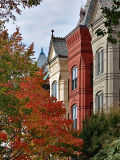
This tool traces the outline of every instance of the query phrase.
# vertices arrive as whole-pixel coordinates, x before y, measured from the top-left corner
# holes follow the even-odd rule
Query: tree
[[[42,0],[4,0],[6,1],[2,0],[0,2],[0,10],[1,8],[0,12],[0,16],[2,21],[4,20],[7,21],[5,20],[9,21],[10,17],[11,18],[15,20],[15,12],[19,14],[21,14],[22,10],[22,8],[29,7],[29,8],[39,5]]]
[[[92,160],[99,160],[97,159],[101,160],[105,159],[106,160],[112,160],[110,159],[115,160],[119,160],[120,158],[120,138],[116,139],[114,139],[113,142],[109,143],[106,143],[106,144],[103,149],[99,150],[101,151],[94,157],[90,159]]]
[[[62,102],[58,102],[53,98],[49,97],[49,92],[43,89],[42,87],[45,82],[43,79],[44,75],[42,71],[37,69],[36,63],[34,63],[30,57],[33,53],[33,44],[27,49],[22,43],[22,38],[18,28],[13,35],[9,36],[6,30],[0,33],[1,40],[0,38],[0,157],[5,160],[9,159],[10,160],[14,159],[19,160],[23,159],[24,160],[41,158],[46,159],[52,159],[57,156],[58,157],[77,157],[77,155],[83,142],[82,140],[77,139],[73,130],[72,129],[72,121],[65,118],[65,110],[63,106]]]
[[[29,79],[29,76],[27,82],[23,81],[21,84],[22,92],[18,93],[19,99],[29,97],[29,101],[24,107],[28,109],[32,109],[32,111],[30,115],[25,116],[25,120],[23,124],[25,127],[24,133],[25,143],[26,141],[30,151],[30,155],[33,154],[33,156],[40,158],[40,157],[44,159],[50,159],[50,155],[54,160],[54,157],[62,157],[77,156],[75,152],[75,151],[79,151],[83,142],[81,139],[79,140],[72,135],[73,130],[72,129],[72,122],[71,120],[67,120],[65,116],[66,111],[62,103],[63,102],[58,102],[53,98],[49,97],[49,91],[45,90],[41,87],[44,82],[41,77],[43,77],[41,72],[39,72]],[[23,141],[23,136],[22,139]]]
[[[2,139],[0,140],[6,141],[8,135],[12,133],[15,133],[13,128],[19,127],[21,126],[22,120],[20,112],[20,110],[22,106],[27,100],[28,99],[22,101],[21,99],[21,101],[17,98],[16,93],[21,90],[19,85],[22,80],[23,82],[23,77],[32,76],[34,72],[38,70],[36,65],[32,60],[30,57],[33,53],[33,44],[28,48],[24,47],[26,46],[22,44],[22,38],[20,33],[18,28],[15,33],[12,34],[14,35],[9,36],[6,29],[0,32],[0,132],[1,138]],[[0,153],[1,157],[5,154],[4,149],[8,146],[3,146],[3,145],[2,141],[1,141],[0,146]],[[14,123],[10,123],[8,120],[9,117],[15,118],[16,116],[18,119],[18,121],[14,121]]]
[[[84,144],[82,148],[82,151],[85,156],[86,157],[82,158],[87,160],[93,157],[98,153],[99,153],[101,149],[104,149],[104,146],[107,144],[112,142],[115,138],[119,138],[120,136],[120,126],[119,128],[120,120],[120,109],[114,107],[114,109],[110,111],[109,115],[103,112],[104,113],[99,113],[95,115],[91,115],[93,116],[91,118],[87,118],[83,123],[83,128],[80,134],[80,138],[82,138],[84,142]]]
[[[110,7],[103,7],[101,8],[102,10],[103,15],[104,13],[105,20],[104,25],[106,29],[98,29],[96,32],[97,36],[103,36],[107,34],[108,34],[108,39],[107,37],[108,42],[110,42],[114,44],[116,44],[119,40],[120,42],[120,31],[118,31],[117,36],[118,37],[113,36],[116,34],[116,27],[119,26],[120,22],[120,1],[118,0],[113,0],[113,5]]]

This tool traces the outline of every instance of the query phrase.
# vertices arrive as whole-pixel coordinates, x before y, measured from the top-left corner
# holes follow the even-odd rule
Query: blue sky
[[[30,43],[34,42],[35,58],[39,58],[38,57],[42,46],[44,49],[44,51],[46,55],[48,54],[49,44],[51,36],[51,29],[54,29],[54,35],[57,37],[63,37],[69,33],[76,25],[79,19],[79,14],[81,6],[85,6],[86,0],[43,0],[43,1],[40,6],[35,7],[31,9],[27,9],[23,10],[22,15],[17,15],[17,20],[13,25],[13,21],[9,22],[10,23],[6,25],[9,31],[9,33],[13,33],[15,30],[16,26],[20,27],[20,32],[22,33],[23,37],[23,42],[27,45],[32,44]]]

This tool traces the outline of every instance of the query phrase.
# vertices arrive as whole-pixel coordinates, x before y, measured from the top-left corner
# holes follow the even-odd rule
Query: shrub
[[[104,112],[96,114],[97,115],[93,115],[89,118],[86,118],[83,123],[83,128],[81,132],[79,137],[83,139],[84,143],[83,148],[82,146],[82,151],[85,156],[85,158],[82,158],[87,160],[93,157],[103,148],[106,143],[110,143],[112,142],[114,138],[116,138],[120,137],[120,108],[114,107],[109,113],[109,114],[104,113]]]

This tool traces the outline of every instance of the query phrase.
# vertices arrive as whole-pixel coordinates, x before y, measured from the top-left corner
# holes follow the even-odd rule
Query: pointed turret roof
[[[84,25],[88,26],[91,22],[92,12],[93,14],[95,3],[98,1],[96,0],[87,0],[86,4],[84,8],[85,9],[81,8],[80,13],[80,18],[78,22],[77,26]]]
[[[41,51],[38,58],[37,63],[38,67],[42,68],[46,63],[47,62],[47,58],[43,50],[43,48],[41,48]]]
[[[78,23],[74,29],[67,35],[64,37],[66,38],[70,36],[76,29],[80,27],[81,28],[87,28],[87,25],[88,27],[91,22],[91,20],[92,14],[94,10],[95,4],[97,1],[98,0],[87,0],[86,4],[84,8],[81,7],[80,12],[80,17]]]
[[[41,55],[45,55],[44,51],[43,53],[43,48],[41,48],[40,56]]]

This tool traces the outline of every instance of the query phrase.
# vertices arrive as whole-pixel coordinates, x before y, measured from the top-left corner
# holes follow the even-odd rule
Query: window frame
[[[57,81],[55,81],[57,80],[53,81],[52,86],[52,96],[56,98],[57,98]]]
[[[76,64],[73,68],[72,66],[72,73],[71,71],[72,75],[71,82],[72,80],[71,86],[72,84],[71,89],[74,90],[77,88],[77,78],[78,72],[77,74],[78,70]]]
[[[96,93],[96,104],[97,112],[100,112],[103,108],[103,91],[100,91]]]
[[[104,50],[105,49],[101,48],[97,50],[96,55],[96,76],[98,76],[104,73]]]
[[[71,110],[72,114],[73,125],[73,129],[76,130],[77,128],[77,104],[74,104],[72,107],[72,112]]]

